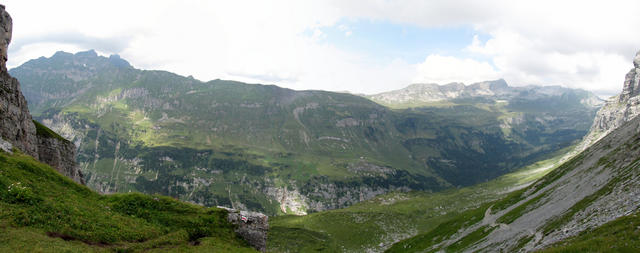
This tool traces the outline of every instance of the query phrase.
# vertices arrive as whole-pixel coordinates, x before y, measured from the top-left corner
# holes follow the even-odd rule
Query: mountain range
[[[59,52],[50,57],[31,60],[8,72],[20,80],[31,110],[38,120],[76,144],[78,148],[78,160],[88,186],[103,193],[131,191],[162,194],[209,206],[227,206],[264,212],[269,214],[286,213],[298,214],[345,207],[386,192],[415,190],[437,191],[456,186],[466,186],[494,178],[572,145],[587,132],[598,105],[594,103],[594,95],[586,91],[556,87],[511,88],[502,80],[469,85],[447,85],[449,90],[457,87],[462,95],[446,100],[447,105],[411,107],[383,106],[365,97],[322,91],[297,91],[270,85],[249,84],[223,80],[204,82],[163,71],[138,70],[118,56],[101,57],[94,50],[74,54]],[[392,103],[404,104],[404,100]]]
[[[32,60],[8,72],[5,63],[12,30],[12,18],[0,4],[0,74],[0,245],[0,251],[71,252],[316,252],[636,252],[640,250],[640,100],[640,51],[636,55],[620,95],[608,99],[598,111],[601,101],[588,92],[560,87],[509,87],[504,80],[449,85],[414,84],[405,89],[369,96],[317,91],[296,91],[273,86],[218,80],[204,82],[166,72],[137,70],[119,56],[102,57],[91,51],[74,54],[59,52],[52,57]],[[246,209],[265,211],[270,217]]]

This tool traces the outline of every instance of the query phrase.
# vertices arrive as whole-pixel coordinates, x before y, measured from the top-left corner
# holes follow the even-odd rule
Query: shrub
[[[23,185],[19,182],[10,185],[7,190],[6,197],[6,202],[16,204],[22,204],[33,205],[43,200],[33,193],[33,192],[30,188]]]

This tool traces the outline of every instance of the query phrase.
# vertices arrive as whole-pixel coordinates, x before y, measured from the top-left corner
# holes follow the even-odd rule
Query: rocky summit
[[[71,178],[80,183],[84,183],[82,174],[76,164],[75,159],[76,150],[74,145],[46,127],[33,120],[28,108],[27,103],[20,89],[20,83],[7,72],[6,64],[8,46],[11,40],[12,32],[12,20],[9,14],[5,10],[4,6],[0,6],[0,85],[2,88],[0,91],[0,113],[2,117],[0,121],[0,135],[3,142],[11,143],[13,147],[17,148],[21,151],[53,167],[63,174]]]
[[[640,52],[638,52],[633,61],[634,67],[626,74],[624,83],[622,93],[607,100],[605,104],[597,113],[589,134],[585,138],[585,142],[580,146],[584,149],[607,134],[640,114]]]

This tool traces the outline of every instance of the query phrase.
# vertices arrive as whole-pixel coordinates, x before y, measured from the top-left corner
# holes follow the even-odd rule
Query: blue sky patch
[[[473,38],[476,34],[482,42],[486,42],[491,36],[479,33],[470,26],[426,28],[413,25],[392,23],[384,21],[376,21],[356,19],[354,20],[344,20],[331,27],[323,27],[318,29],[324,34],[322,40],[329,44],[346,51],[363,53],[381,61],[388,61],[399,58],[411,64],[422,62],[429,54],[436,54],[482,60],[476,56],[468,54],[463,49],[472,43]],[[306,36],[313,36],[314,30],[305,31]]]

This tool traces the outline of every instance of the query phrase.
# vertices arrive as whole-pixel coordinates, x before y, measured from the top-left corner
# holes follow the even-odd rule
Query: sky
[[[272,84],[293,89],[316,89],[371,94],[403,88],[412,83],[439,83],[461,82],[466,84],[503,78],[512,86],[537,85],[559,85],[590,90],[604,98],[621,92],[625,74],[633,67],[632,58],[640,49],[640,1],[599,1],[439,0],[329,0],[325,1],[297,0],[247,1],[143,0],[57,0],[0,0],[13,19],[13,36],[9,51],[8,67],[13,68],[29,60],[43,56],[49,57],[57,51],[77,52],[92,49],[103,55],[118,54],[137,68],[169,71],[203,80],[228,79],[254,83]]]

